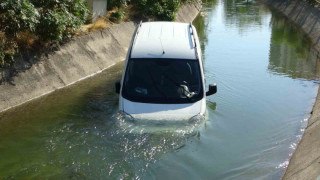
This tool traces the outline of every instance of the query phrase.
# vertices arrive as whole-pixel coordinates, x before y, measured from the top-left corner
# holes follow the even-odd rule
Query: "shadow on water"
[[[291,23],[284,17],[277,13],[273,13],[273,15],[270,24],[272,27],[272,31],[270,49],[269,61],[269,65],[268,69],[272,72],[276,74],[284,75],[290,77],[294,79],[301,79],[314,80],[320,78],[320,65],[319,60],[318,53],[313,47],[311,42],[301,30]]]

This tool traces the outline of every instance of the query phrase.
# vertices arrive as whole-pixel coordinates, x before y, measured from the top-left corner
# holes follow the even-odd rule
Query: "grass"
[[[38,37],[32,33],[28,31],[22,31],[17,34],[17,38],[16,40],[19,47],[25,50],[28,50],[32,48],[33,46],[34,48],[34,44],[38,39]]]
[[[112,26],[114,24],[106,18],[104,17],[99,17],[95,22],[90,24],[84,25],[82,26],[81,31],[81,32],[88,33],[86,32],[90,32],[106,29],[108,27]]]
[[[126,22],[130,21],[130,16],[134,15],[133,14],[133,10],[132,5],[130,5],[124,8],[113,8],[112,10],[108,10],[106,16],[107,17],[104,17],[100,16],[96,21],[90,24],[86,24],[82,26],[80,32],[77,33],[78,35],[82,33],[87,33],[96,31],[103,30],[114,25],[122,22]],[[120,12],[124,14],[124,16],[119,19],[113,19],[112,16],[113,14],[117,13]]]

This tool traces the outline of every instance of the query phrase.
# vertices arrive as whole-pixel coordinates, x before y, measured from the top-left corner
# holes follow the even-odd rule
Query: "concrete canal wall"
[[[304,135],[291,159],[283,179],[294,180],[315,180],[320,178],[320,111],[320,90],[316,99],[312,114],[308,121],[308,125],[305,131]],[[266,3],[276,10],[280,12],[304,31],[310,38],[313,43],[316,50],[320,53],[320,10],[316,8],[310,6],[306,3],[299,0],[264,0],[265,4]]]
[[[135,22],[126,22],[109,28],[105,30],[92,33],[84,36],[78,37],[67,43],[51,54],[32,65],[31,67],[24,71],[22,71],[12,78],[12,83],[2,83],[0,86],[0,112],[4,111],[34,99],[42,96],[69,85],[100,72],[125,59],[130,42],[136,26]],[[178,11],[176,21],[181,22],[192,22],[201,9],[201,2],[195,2],[195,3],[183,5]],[[33,59],[28,59],[26,62],[33,62]]]

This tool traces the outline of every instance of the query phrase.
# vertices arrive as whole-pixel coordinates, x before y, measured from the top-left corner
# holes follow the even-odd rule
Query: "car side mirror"
[[[121,85],[120,80],[119,80],[115,82],[115,91],[118,95],[120,93]]]
[[[217,91],[217,85],[215,84],[210,84],[209,86],[209,90],[206,92],[206,96],[209,96],[215,94]]]

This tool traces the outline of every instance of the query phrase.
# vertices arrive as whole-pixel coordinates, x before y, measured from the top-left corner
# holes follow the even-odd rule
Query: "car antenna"
[[[162,51],[162,54],[165,54],[164,48],[163,47],[161,38],[159,38],[160,40],[161,45],[163,53]]]

